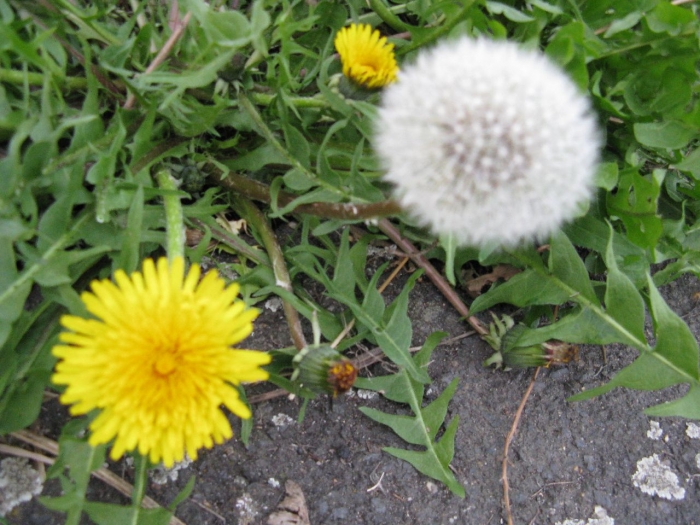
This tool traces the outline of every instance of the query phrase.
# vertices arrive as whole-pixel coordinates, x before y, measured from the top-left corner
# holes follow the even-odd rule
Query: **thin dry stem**
[[[488,334],[487,328],[483,325],[479,319],[470,315],[468,307],[464,303],[452,287],[421,252],[409,241],[401,236],[400,232],[386,219],[381,219],[378,223],[378,227],[419,267],[423,269],[428,277],[443,295],[458,312],[462,316],[466,319],[476,332],[483,336]]]
[[[535,371],[530,383],[522,399],[514,417],[510,431],[506,437],[502,462],[502,481],[504,497],[504,504],[508,525],[514,525],[510,502],[508,476],[507,472],[508,468],[508,457],[510,445],[516,433],[524,408],[533,388],[539,373],[541,367],[537,367]]]
[[[162,63],[163,63],[177,42],[181,37],[191,18],[191,14],[189,11],[185,16],[181,23],[174,25],[176,26],[173,32],[167,41],[158,53],[152,63],[151,63],[143,74],[148,74],[152,72]],[[135,94],[130,92],[124,104],[124,109],[132,109],[135,102]]]
[[[23,430],[10,433],[13,438],[17,439],[51,454],[55,456],[58,455],[59,446],[56,442],[47,438]],[[104,482],[112,487],[127,497],[131,497],[133,490],[133,486],[104,467],[90,473],[91,475]],[[36,453],[30,452],[20,448],[7,445],[0,444],[0,453],[21,457],[25,457],[44,464],[52,465],[56,459]],[[142,508],[153,509],[162,507],[157,502],[148,496],[144,496],[142,503]],[[170,519],[169,525],[187,525],[182,521],[173,515]]]

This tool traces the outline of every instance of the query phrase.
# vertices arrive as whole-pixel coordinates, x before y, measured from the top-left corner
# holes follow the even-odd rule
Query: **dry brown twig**
[[[514,525],[511,509],[509,494],[509,487],[507,470],[508,468],[508,454],[511,443],[516,433],[524,408],[533,388],[539,373],[541,367],[537,367],[529,385],[523,396],[515,415],[513,421],[510,431],[506,437],[502,462],[502,481],[504,497],[504,504],[508,525]]]
[[[0,453],[27,458],[47,465],[51,465],[55,462],[55,458],[58,454],[59,448],[58,443],[45,437],[37,435],[25,430],[10,433],[10,436],[29,445],[33,446],[50,454],[55,457],[52,457],[25,450],[21,448],[8,445],[0,444]],[[91,472],[91,475],[111,486],[127,497],[131,497],[133,490],[133,486],[107,469],[103,467],[95,471]],[[142,507],[148,509],[153,509],[162,507],[157,502],[148,496],[144,496],[142,503]],[[187,525],[182,521],[173,515],[170,520],[169,525]]]
[[[167,57],[176,43],[180,39],[186,28],[191,18],[191,12],[188,12],[180,23],[174,24],[174,29],[172,34],[143,74],[148,74],[154,71]],[[133,92],[130,92],[123,106],[126,109],[132,109],[135,102],[135,96]]]

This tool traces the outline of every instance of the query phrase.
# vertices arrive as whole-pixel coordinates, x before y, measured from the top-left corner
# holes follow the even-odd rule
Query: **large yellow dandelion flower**
[[[387,42],[386,37],[382,37],[378,30],[373,30],[371,26],[366,24],[353,24],[340,30],[336,36],[334,43],[342,61],[343,74],[353,81],[363,86],[374,89],[382,87],[395,81],[399,70],[394,53],[394,45]]]
[[[259,367],[270,362],[270,357],[264,352],[230,349],[252,333],[252,322],[259,313],[238,300],[239,286],[233,283],[228,288],[216,272],[210,272],[199,282],[200,268],[195,264],[185,276],[183,258],[177,258],[170,265],[164,257],[155,264],[150,258],[144,262],[143,271],[128,276],[122,270],[114,274],[115,284],[108,280],[93,281],[90,292],[84,292],[81,297],[88,310],[96,319],[87,319],[71,315],[62,316],[61,324],[70,331],[60,334],[61,343],[53,348],[53,354],[60,359],[52,379],[55,384],[68,385],[60,402],[72,405],[71,414],[82,415],[99,408],[101,412],[91,424],[90,444],[94,446],[114,440],[110,458],[117,460],[126,452],[135,449],[155,463],[162,462],[168,467],[183,459],[185,452],[194,460],[198,449],[219,444],[233,435],[230,424],[220,407],[224,405],[240,418],[250,418],[250,409],[240,400],[235,384],[268,379],[268,374]]]

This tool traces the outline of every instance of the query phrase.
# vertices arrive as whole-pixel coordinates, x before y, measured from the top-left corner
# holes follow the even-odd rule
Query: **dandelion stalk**
[[[180,197],[177,193],[177,187],[174,180],[168,170],[162,169],[156,173],[156,178],[160,188],[167,191],[163,196],[166,219],[166,234],[167,240],[166,251],[171,261],[178,257],[184,257],[184,248],[186,239],[183,214]]]
[[[234,203],[238,212],[245,218],[258,233],[269,256],[277,285],[289,292],[293,292],[291,280],[281,248],[274,233],[263,214],[250,199],[239,195],[233,195]],[[282,299],[283,307],[293,342],[298,351],[307,347],[298,313],[288,301]]]
[[[403,32],[410,31],[413,27],[403,22],[388,8],[382,0],[369,0],[370,7],[382,20],[385,23],[398,32]]]

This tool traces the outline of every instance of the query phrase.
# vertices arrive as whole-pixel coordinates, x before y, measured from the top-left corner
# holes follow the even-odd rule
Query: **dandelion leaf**
[[[691,388],[684,398],[647,409],[647,413],[654,415],[675,415],[700,419],[700,411],[698,401],[700,387],[698,361],[698,345],[689,328],[667,305],[656,288],[651,277],[648,277],[650,313],[653,321],[656,343],[655,347],[645,347],[636,361],[622,370],[608,383],[597,388],[572,396],[569,400],[576,401],[590,398],[607,392],[619,386],[640,390],[656,390],[683,383],[689,383]]]
[[[126,523],[136,525],[167,525],[170,521],[172,513],[165,508],[145,509],[138,507],[127,507],[113,504],[94,502],[88,502],[85,507],[86,514],[98,525],[121,525]]]
[[[384,448],[385,451],[410,463],[420,472],[445,484],[452,492],[461,497],[465,495],[464,489],[456,479],[449,466],[454,454],[454,441],[459,417],[454,417],[446,427],[442,436],[436,440],[437,433],[444,423],[449,402],[456,391],[458,380],[454,379],[442,393],[431,403],[422,408],[424,389],[423,384],[413,379],[406,369],[401,369],[397,374],[368,379],[360,378],[356,383],[359,387],[381,392],[387,399],[408,405],[413,412],[413,416],[395,415],[366,407],[359,408],[363,413],[375,421],[390,427],[398,436],[408,443],[426,448],[423,450],[408,450],[391,447]],[[426,366],[433,349],[446,334],[442,333],[434,333],[429,337],[421,350],[413,359],[415,366],[422,368]]]

